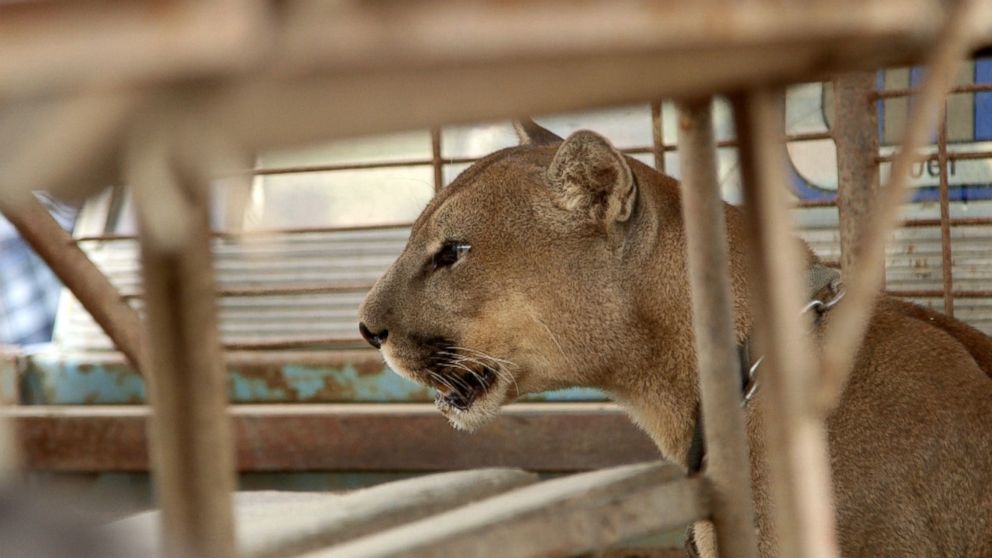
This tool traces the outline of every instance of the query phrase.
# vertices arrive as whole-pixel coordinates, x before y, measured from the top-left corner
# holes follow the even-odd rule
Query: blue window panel
[[[975,137],[976,141],[987,141],[992,140],[992,92],[981,92],[975,94]],[[975,70],[975,83],[992,83],[992,58],[985,58],[976,61]]]

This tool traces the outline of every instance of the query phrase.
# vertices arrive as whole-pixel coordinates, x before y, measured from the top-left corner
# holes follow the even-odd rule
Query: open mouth
[[[454,409],[460,411],[467,411],[477,399],[486,393],[497,380],[497,375],[493,369],[485,367],[478,371],[470,370],[460,374],[456,374],[452,371],[444,372],[431,372],[430,376],[438,393],[434,403],[443,411],[447,409]]]

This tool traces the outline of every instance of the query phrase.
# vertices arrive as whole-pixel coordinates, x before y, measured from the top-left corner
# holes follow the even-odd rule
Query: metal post
[[[444,186],[443,164],[442,155],[442,145],[441,128],[435,127],[430,129],[432,149],[432,162],[434,186],[434,191],[439,192]]]
[[[945,99],[939,118],[937,143],[938,149],[940,208],[941,250],[942,258],[942,281],[944,312],[950,317],[954,316],[953,270],[949,206],[949,160],[947,148],[947,104]]]
[[[17,391],[18,363],[18,354],[15,349],[10,348],[0,345],[0,487],[13,479],[16,472],[21,463],[21,449],[17,443],[15,438],[13,421],[3,412],[9,407],[13,407],[19,404]]]
[[[132,185],[138,212],[148,329],[149,394],[154,414],[150,423],[151,456],[155,474],[155,487],[162,513],[164,556],[188,555],[212,558],[226,558],[235,556],[231,496],[235,481],[234,454],[230,420],[226,413],[226,384],[218,334],[214,294],[213,264],[209,240],[208,191],[204,178],[196,173],[195,164],[183,159],[175,145],[182,144],[164,117],[136,130],[128,151],[128,182]],[[187,143],[203,146],[202,142],[183,136]]]
[[[756,558],[757,553],[751,480],[740,391],[732,299],[730,288],[724,204],[720,196],[710,97],[679,103],[679,148],[683,172],[682,193],[693,311],[693,318],[702,412],[707,452],[706,474],[712,485],[712,511],[719,555],[724,558]]]
[[[842,270],[845,277],[850,276],[857,267],[855,247],[860,245],[864,230],[879,189],[879,168],[875,160],[879,151],[878,126],[875,92],[875,72],[857,72],[843,75],[834,80],[834,122],[832,133],[836,147],[838,171],[838,206]],[[884,258],[877,262],[862,262],[868,265],[885,266]]]
[[[666,172],[664,135],[662,111],[662,105],[660,101],[651,102],[652,149],[656,170],[663,173]]]
[[[766,435],[764,448],[768,469],[767,478],[773,505],[772,519],[781,557],[833,558],[838,555],[825,425],[811,404],[815,368],[813,347],[806,332],[810,326],[801,315],[805,281],[799,272],[805,261],[791,223],[788,208],[782,105],[783,96],[780,90],[755,89],[735,99],[736,129],[739,137],[742,183],[750,238],[754,244],[753,290],[756,331],[764,359],[761,391],[757,401]]]

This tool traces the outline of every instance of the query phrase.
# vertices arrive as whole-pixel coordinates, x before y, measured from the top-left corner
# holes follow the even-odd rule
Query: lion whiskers
[[[449,346],[450,351],[443,351],[440,353],[455,358],[458,364],[466,362],[474,363],[493,370],[497,377],[503,379],[512,383],[517,396],[520,396],[520,390],[516,380],[512,373],[508,368],[519,368],[516,364],[511,361],[495,357],[479,350],[458,346]],[[452,351],[460,351],[463,353],[469,353],[475,356],[467,356],[463,354]],[[478,377],[477,373],[470,371]]]

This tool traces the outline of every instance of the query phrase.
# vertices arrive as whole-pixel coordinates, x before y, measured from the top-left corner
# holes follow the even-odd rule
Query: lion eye
[[[471,246],[466,243],[453,241],[449,241],[444,243],[437,253],[433,256],[432,261],[433,267],[436,269],[444,267],[448,267],[454,264],[470,250]]]

